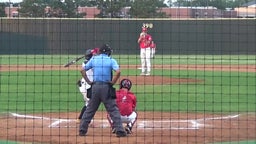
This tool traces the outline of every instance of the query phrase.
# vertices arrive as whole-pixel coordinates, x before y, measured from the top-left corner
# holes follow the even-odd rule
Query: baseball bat
[[[73,64],[85,57],[85,55],[83,55],[81,56],[76,58],[70,61],[66,64],[65,63],[64,67],[68,67]]]

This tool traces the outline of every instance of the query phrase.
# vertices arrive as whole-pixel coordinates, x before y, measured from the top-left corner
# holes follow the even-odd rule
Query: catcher
[[[125,130],[127,134],[131,134],[133,126],[137,119],[137,112],[135,111],[136,107],[136,103],[137,103],[135,94],[130,91],[130,90],[132,86],[132,82],[128,79],[122,79],[120,83],[120,89],[116,91],[116,102],[120,112],[121,116],[122,123],[126,124],[125,129]],[[107,118],[110,124],[112,129],[112,133],[115,133],[116,131],[114,127],[113,126],[113,122],[109,114],[107,114]]]
[[[77,84],[79,88],[79,90],[81,93],[83,97],[83,99],[85,103],[82,109],[81,110],[80,114],[77,120],[77,123],[80,123],[82,116],[87,107],[89,101],[91,96],[91,85],[87,84],[87,83],[83,77],[82,79],[78,80]],[[92,49],[88,49],[85,54],[85,60],[82,64],[82,68],[95,54],[96,56],[99,52],[99,48],[96,48]],[[93,70],[88,70],[87,73],[88,78],[92,81],[93,81]]]

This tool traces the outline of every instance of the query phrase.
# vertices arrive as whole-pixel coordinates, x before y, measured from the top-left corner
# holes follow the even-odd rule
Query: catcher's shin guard
[[[134,118],[128,125],[131,127],[133,127],[136,121],[137,121],[138,114],[135,110],[132,114],[134,117]]]
[[[132,134],[132,129],[134,125],[137,120],[138,114],[135,110],[131,115],[133,115],[134,119],[132,120],[128,123],[127,124],[125,128],[125,129],[127,133],[128,134]]]

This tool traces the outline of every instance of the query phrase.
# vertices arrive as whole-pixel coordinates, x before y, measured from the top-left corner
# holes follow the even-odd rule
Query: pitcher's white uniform
[[[153,40],[151,35],[147,33],[147,28],[143,27],[142,28],[142,32],[141,32],[139,37],[138,40],[139,45],[140,49],[141,66],[142,72],[141,70],[141,75],[150,75],[151,69],[151,44],[152,40]]]

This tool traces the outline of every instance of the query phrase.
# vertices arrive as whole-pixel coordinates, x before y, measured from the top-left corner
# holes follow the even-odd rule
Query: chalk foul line
[[[139,129],[161,129],[180,130],[195,130],[199,129],[203,127],[208,127],[212,125],[208,125],[204,124],[206,122],[204,121],[217,120],[222,120],[238,118],[241,115],[239,114],[235,115],[231,115],[220,117],[211,117],[198,119],[178,120],[137,120],[135,128],[136,127]],[[75,127],[77,126],[73,124],[76,123],[76,119],[63,119],[44,117],[28,115],[24,115],[15,113],[9,113],[14,117],[19,118],[34,119],[38,119],[51,121],[51,123],[47,126],[50,128],[69,127]],[[107,120],[100,120],[94,119],[93,122],[95,126],[95,127],[99,127],[103,128],[110,127],[110,126]]]

